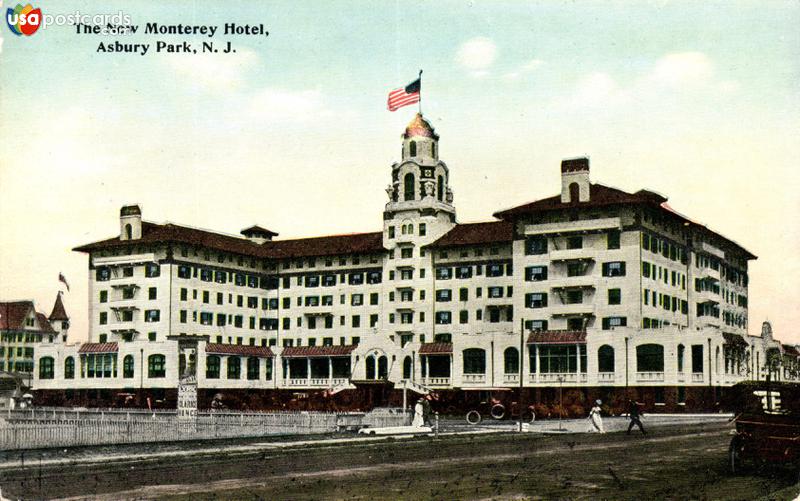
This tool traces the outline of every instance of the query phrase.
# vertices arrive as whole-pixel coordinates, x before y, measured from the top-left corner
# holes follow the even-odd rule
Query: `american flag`
[[[63,282],[69,292],[70,289],[69,285],[66,279],[62,273],[59,273],[58,281]]]
[[[420,73],[420,77],[406,86],[390,91],[388,98],[388,110],[393,112],[402,107],[420,102],[421,86],[421,71]]]

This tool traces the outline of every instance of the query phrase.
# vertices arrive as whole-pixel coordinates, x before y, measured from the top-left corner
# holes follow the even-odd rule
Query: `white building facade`
[[[52,371],[34,370],[34,385],[42,402],[118,403],[121,398],[141,404],[145,395],[169,403],[182,376],[195,375],[203,404],[222,391],[233,405],[277,407],[302,395],[345,400],[358,407],[393,400],[400,386],[422,392],[434,390],[455,406],[465,392],[523,388],[530,401],[546,400],[555,386],[575,389],[581,401],[599,396],[620,400],[631,394],[666,408],[712,406],[718,389],[749,378],[796,379],[796,350],[766,337],[748,336],[748,260],[756,258],[741,246],[672,210],[663,196],[644,190],[632,194],[590,182],[588,158],[563,160],[561,194],[497,213],[491,222],[458,225],[448,166],[439,157],[439,136],[420,114],[404,131],[401,161],[392,165],[381,232],[276,241],[277,233],[254,225],[238,237],[176,225],[144,222],[138,205],[121,208],[120,235],[75,249],[89,255],[89,343],[46,345],[36,351]],[[777,348],[781,364],[772,363],[768,350]]]

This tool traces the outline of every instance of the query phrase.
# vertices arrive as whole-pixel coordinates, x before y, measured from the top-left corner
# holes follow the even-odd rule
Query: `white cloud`
[[[652,70],[646,78],[650,81],[675,87],[679,86],[704,85],[712,79],[714,72],[713,64],[707,56],[700,52],[684,52],[668,54],[659,59]]]
[[[194,84],[214,90],[228,90],[240,86],[248,69],[256,65],[258,57],[254,50],[244,49],[232,54],[188,54],[176,55],[164,54],[162,60],[179,75],[189,80]]]
[[[491,39],[484,37],[477,37],[469,40],[460,46],[456,54],[455,58],[458,63],[471,72],[472,76],[481,77],[488,74],[488,69],[493,63],[496,57],[497,49],[495,44]]]
[[[628,97],[625,91],[608,73],[597,72],[588,75],[579,81],[571,101],[571,105],[582,107],[607,106],[625,101]]]
[[[537,70],[540,66],[544,64],[544,61],[537,59],[533,59],[526,62],[516,69],[505,74],[503,78],[510,80],[514,80],[519,78],[526,74],[532,73],[533,71]]]
[[[264,88],[254,95],[250,102],[249,112],[260,119],[280,121],[302,121],[328,115],[330,112],[324,108],[322,95],[318,90],[292,91],[270,88]]]

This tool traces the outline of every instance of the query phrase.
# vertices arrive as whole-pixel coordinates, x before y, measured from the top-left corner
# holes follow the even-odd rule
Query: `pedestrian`
[[[430,418],[432,412],[431,407],[431,401],[432,397],[429,393],[423,397],[422,403],[423,407],[423,421],[425,426],[431,426],[431,416]]]
[[[598,399],[595,404],[591,409],[589,417],[593,427],[595,431],[601,433],[605,433],[605,432],[601,415],[601,409],[602,401]]]
[[[421,397],[417,402],[414,408],[414,414],[412,424],[411,426],[415,428],[420,428],[424,426],[424,406],[423,401],[424,401]]]
[[[630,421],[627,432],[629,436],[634,425],[638,426],[643,435],[647,434],[640,419],[641,415],[639,407],[641,404],[631,399],[629,402],[629,417]]]

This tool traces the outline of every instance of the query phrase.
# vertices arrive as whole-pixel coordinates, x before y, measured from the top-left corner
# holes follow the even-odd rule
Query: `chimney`
[[[562,160],[561,167],[562,188],[561,193],[561,203],[568,203],[588,202],[590,198],[589,163],[589,159],[584,157]]]
[[[122,207],[120,211],[120,240],[139,240],[142,236],[142,227],[141,210],[138,205],[128,205]]]
[[[245,229],[240,232],[244,236],[251,241],[259,245],[272,240],[274,236],[278,236],[278,233],[272,231],[261,227],[256,225]]]

